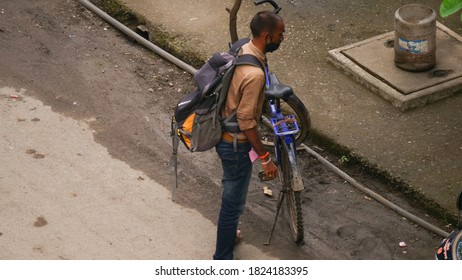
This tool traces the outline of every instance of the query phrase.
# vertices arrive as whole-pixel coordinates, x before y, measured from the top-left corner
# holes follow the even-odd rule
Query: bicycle
[[[303,179],[298,169],[296,145],[296,135],[300,130],[298,124],[294,115],[285,115],[281,109],[281,99],[285,100],[294,94],[291,87],[281,84],[274,73],[269,74],[270,85],[265,93],[265,97],[269,104],[271,118],[270,119],[273,128],[274,142],[274,149],[277,163],[280,173],[280,179],[282,187],[278,199],[276,215],[268,242],[264,245],[270,244],[279,213],[285,196],[288,195],[286,200],[289,218],[289,223],[293,239],[297,243],[303,242],[304,234],[303,214],[301,204],[301,194],[304,189]]]
[[[302,143],[307,136],[311,124],[308,110],[303,103],[294,93],[292,87],[282,84],[279,80],[274,72],[267,73],[267,88],[265,94],[265,103],[261,120],[258,130],[264,144],[273,147],[276,156],[276,160],[280,173],[280,179],[282,187],[279,193],[275,219],[272,228],[269,239],[264,245],[270,244],[281,207],[283,203],[285,196],[287,196],[286,202],[289,218],[289,223],[293,239],[297,244],[302,243],[304,238],[303,223],[303,214],[301,204],[301,193],[304,189],[303,179],[298,169],[296,146]],[[233,33],[236,29],[233,23],[241,2],[240,0],[236,0],[235,5],[233,9],[234,15],[230,11],[230,30],[232,41],[237,41],[237,35]],[[275,14],[282,10],[274,0],[256,0],[254,5],[260,5],[264,3],[269,3],[273,6]],[[263,173],[259,172],[259,176],[262,180],[266,180]]]

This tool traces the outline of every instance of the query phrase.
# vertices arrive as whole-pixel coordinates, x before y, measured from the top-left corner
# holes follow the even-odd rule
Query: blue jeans
[[[233,144],[227,141],[223,141],[216,146],[216,150],[222,162],[223,173],[222,182],[223,189],[221,209],[219,215],[217,230],[217,235],[216,250],[213,257],[215,260],[224,259],[232,260],[236,233],[238,227],[239,217],[243,214],[244,210],[248,188],[252,172],[252,164],[248,154],[251,148],[250,142],[238,143],[236,152],[234,151]]]

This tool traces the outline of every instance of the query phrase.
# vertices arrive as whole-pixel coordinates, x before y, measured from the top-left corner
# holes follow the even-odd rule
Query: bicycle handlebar
[[[277,14],[279,13],[281,9],[278,5],[274,0],[255,0],[255,2],[254,2],[256,6],[260,5],[264,3],[269,3],[274,7],[274,11],[273,12]]]

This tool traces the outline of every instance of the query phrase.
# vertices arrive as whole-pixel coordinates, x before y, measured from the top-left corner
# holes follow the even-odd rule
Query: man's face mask
[[[279,47],[280,46],[280,42],[276,43],[272,41],[272,37],[273,36],[269,35],[270,41],[268,44],[266,41],[265,51],[268,52],[272,52],[276,51]]]

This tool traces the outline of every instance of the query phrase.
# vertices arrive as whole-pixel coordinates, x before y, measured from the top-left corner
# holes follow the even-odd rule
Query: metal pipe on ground
[[[99,16],[113,26],[128,36],[132,38],[142,45],[155,53],[165,59],[174,64],[180,68],[193,75],[198,71],[193,67],[160,48],[151,42],[147,40],[118,21],[110,16],[90,2],[86,0],[78,0],[81,4],[94,13]]]
[[[359,183],[313,150],[304,144],[300,145],[310,154],[319,160],[322,164],[326,166],[339,176],[344,179],[359,190],[365,193],[379,202],[403,216],[426,229],[435,233],[443,237],[446,237],[450,234],[421,219],[396,205],[369,189]],[[198,70],[170,54],[139,35],[121,23],[116,20],[100,9],[88,1],[86,0],[77,0],[83,5],[128,36],[132,38],[145,47],[149,49],[170,62],[189,73],[194,74]]]
[[[373,191],[367,188],[359,183],[354,179],[344,172],[310,148],[304,144],[300,145],[310,154],[316,158],[319,161],[330,169],[339,176],[358,189],[372,198],[410,220],[426,229],[435,233],[443,237],[446,237],[450,234],[442,230],[427,222],[396,205],[391,202]]]

